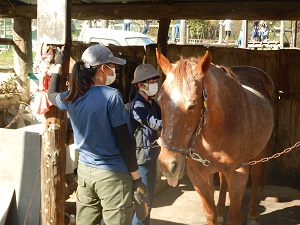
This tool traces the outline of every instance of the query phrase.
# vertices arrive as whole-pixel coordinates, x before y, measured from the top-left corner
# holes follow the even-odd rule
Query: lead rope
[[[154,144],[157,143],[158,143],[158,139],[154,140],[149,146],[136,147],[136,150],[138,150],[150,148],[156,148],[161,146],[158,144]]]

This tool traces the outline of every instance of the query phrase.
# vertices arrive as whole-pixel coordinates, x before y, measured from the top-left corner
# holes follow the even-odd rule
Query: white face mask
[[[144,83],[143,84],[148,87],[149,90],[146,90],[142,88],[140,89],[145,92],[147,96],[154,96],[158,91],[158,83],[156,82],[157,83],[152,83],[148,84]]]
[[[112,68],[105,64],[108,68],[112,70],[113,74],[112,76],[107,74],[104,72],[106,75],[106,81],[105,85],[109,85],[113,83],[116,79],[116,75],[115,68]]]

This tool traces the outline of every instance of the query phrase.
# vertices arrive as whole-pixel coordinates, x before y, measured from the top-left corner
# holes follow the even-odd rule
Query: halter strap
[[[200,133],[201,132],[201,128],[205,126],[206,122],[207,112],[207,92],[205,88],[204,87],[202,93],[203,103],[203,107],[201,110],[201,115],[199,121],[199,122],[191,140],[190,147],[186,148],[170,144],[165,143],[160,136],[157,142],[159,145],[169,149],[169,150],[182,153],[189,156],[193,159],[197,161],[202,163],[205,166],[209,166],[210,162],[209,160],[201,158],[200,155],[194,152],[194,147],[197,137]]]

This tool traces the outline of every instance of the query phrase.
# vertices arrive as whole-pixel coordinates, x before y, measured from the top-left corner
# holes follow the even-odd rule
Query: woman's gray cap
[[[160,76],[157,72],[155,68],[150,64],[141,64],[143,65],[139,65],[135,70],[134,74],[134,78],[132,82],[132,83],[136,83],[147,80],[154,77]]]
[[[105,46],[101,45],[91,45],[83,52],[81,60],[85,63],[84,64],[85,68],[89,68],[91,67],[100,65],[108,63],[113,63],[122,65],[126,64],[126,60],[114,56],[112,52]]]

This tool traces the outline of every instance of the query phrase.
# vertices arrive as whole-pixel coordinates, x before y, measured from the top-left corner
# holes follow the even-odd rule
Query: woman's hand
[[[55,73],[60,74],[61,72],[62,65],[64,62],[64,45],[61,49],[57,48],[57,51],[54,58],[55,65],[53,69],[52,68],[52,73]]]
[[[61,49],[57,48],[57,52],[56,52],[54,60],[55,62],[55,64],[60,64],[61,66],[64,62],[64,45]]]

